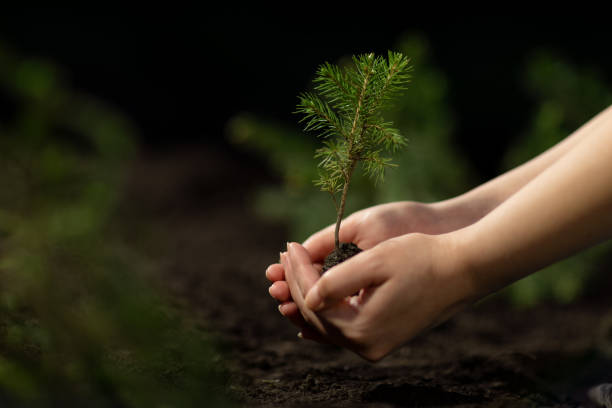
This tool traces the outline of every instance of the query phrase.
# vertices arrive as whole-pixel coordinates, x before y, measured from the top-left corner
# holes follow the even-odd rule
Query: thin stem
[[[330,191],[330,194],[332,198],[337,214],[339,211],[338,201],[337,201],[335,193],[332,191]]]
[[[352,160],[350,166],[349,172],[344,185],[341,198],[340,206],[337,213],[337,218],[335,230],[335,247],[337,251],[339,251],[340,245],[339,236],[339,232],[342,219],[344,214],[345,204],[349,186],[353,172],[357,163],[357,160]]]
[[[351,150],[351,149],[354,138],[354,134],[356,129],[359,118],[362,105],[371,73],[372,73],[371,66],[367,66],[367,70],[368,69],[364,78],[362,88],[359,97],[351,130],[350,134],[350,138],[349,155]]]
[[[345,208],[346,198],[352,175],[359,157],[355,157],[353,149],[355,145],[355,132],[357,129],[363,101],[372,71],[371,66],[368,65],[363,81],[355,113],[350,134],[348,151],[349,163],[348,171],[344,172],[343,173],[345,180],[341,198],[340,207],[337,213],[337,218],[334,237],[335,239],[335,248],[338,252],[340,248],[339,233],[340,227]],[[365,129],[365,122],[363,128],[362,126],[360,137]]]

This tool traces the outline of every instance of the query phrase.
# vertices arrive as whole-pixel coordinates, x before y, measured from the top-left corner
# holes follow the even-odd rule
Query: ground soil
[[[334,266],[346,260],[362,251],[363,250],[353,243],[347,243],[341,242],[338,248],[333,250],[330,254],[325,257],[321,272],[324,273],[328,270]]]
[[[275,262],[289,237],[284,226],[260,220],[251,211],[252,194],[261,183],[274,181],[265,171],[263,165],[237,158],[226,151],[201,147],[163,154],[145,154],[134,164],[128,186],[130,203],[160,242],[155,255],[162,266],[164,282],[180,306],[217,337],[224,356],[224,363],[229,374],[227,389],[241,407],[303,407],[318,406],[341,407],[410,407],[414,406],[493,407],[549,406],[554,407],[590,406],[586,398],[586,389],[599,383],[612,381],[612,283],[604,279],[587,299],[571,305],[544,304],[532,309],[516,310],[497,299],[482,302],[439,327],[423,334],[377,364],[368,363],[347,351],[298,339],[296,329],[282,319],[267,291],[269,285],[264,276],[266,265]]]

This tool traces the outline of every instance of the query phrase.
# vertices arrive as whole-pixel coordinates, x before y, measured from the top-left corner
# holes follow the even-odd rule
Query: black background
[[[434,63],[449,77],[451,102],[456,118],[455,142],[484,175],[491,176],[497,171],[499,157],[510,140],[526,125],[533,108],[530,100],[520,85],[520,74],[532,52],[543,47],[553,50],[573,63],[595,69],[612,84],[612,30],[602,11],[600,17],[572,16],[518,16],[480,15],[442,16],[393,11],[384,19],[379,10],[350,15],[311,18],[302,9],[272,16],[267,10],[244,8],[216,12],[202,8],[117,11],[102,9],[80,10],[61,8],[11,10],[0,14],[0,38],[20,55],[47,57],[62,66],[72,87],[94,94],[128,114],[139,126],[143,145],[153,149],[166,149],[195,142],[231,150],[224,138],[225,123],[235,112],[248,111],[291,124],[297,122],[294,114],[297,93],[307,89],[317,66],[324,61],[333,61],[344,55],[369,51],[383,52],[392,47],[402,33],[421,33],[429,40]]]

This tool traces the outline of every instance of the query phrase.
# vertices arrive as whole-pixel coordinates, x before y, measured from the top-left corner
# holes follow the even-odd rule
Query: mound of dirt
[[[352,243],[340,243],[339,248],[334,250],[325,258],[324,263],[322,269],[322,273],[324,273],[331,268],[344,261],[361,252],[363,250],[355,244],[351,242]]]

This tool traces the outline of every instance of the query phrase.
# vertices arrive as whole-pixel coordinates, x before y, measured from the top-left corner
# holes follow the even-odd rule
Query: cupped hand
[[[341,242],[353,242],[363,249],[369,249],[388,239],[413,232],[420,232],[432,234],[447,232],[451,227],[445,212],[434,205],[406,201],[379,205],[364,209],[354,213],[342,221],[339,237]],[[266,271],[266,276],[272,283],[269,289],[270,295],[278,301],[280,313],[286,317],[297,326],[304,330],[304,336],[309,331],[291,296],[290,290],[285,278],[285,270],[281,262],[269,266]],[[308,252],[316,268],[320,270],[323,260],[334,248],[334,235],[335,223],[314,234],[304,242],[303,246]]]
[[[418,234],[409,234],[387,240],[378,245],[355,256],[331,269],[321,277],[307,250],[297,243],[290,243],[288,253],[281,256],[287,285],[292,298],[304,321],[317,332],[307,334],[316,340],[334,343],[348,348],[370,361],[378,360],[424,330],[441,323],[473,300],[471,282],[463,272],[452,245],[445,239],[430,235]]]

